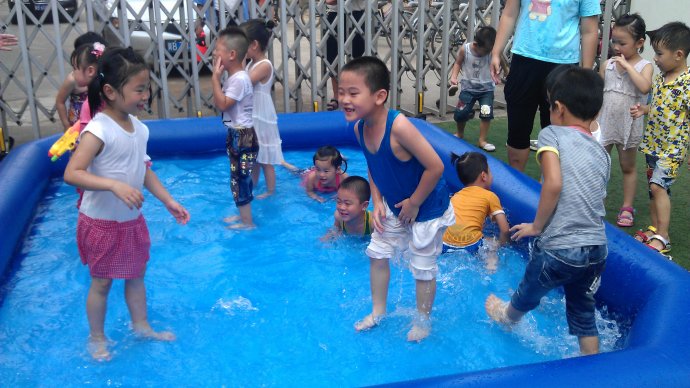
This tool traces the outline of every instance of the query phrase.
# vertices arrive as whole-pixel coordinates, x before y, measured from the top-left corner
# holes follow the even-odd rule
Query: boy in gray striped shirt
[[[553,70],[545,82],[551,106],[550,116],[552,124],[541,131],[539,136],[537,158],[541,166],[543,181],[538,208],[533,222],[516,225],[511,229],[513,241],[527,237],[535,237],[530,246],[530,259],[519,287],[508,304],[492,294],[486,300],[485,307],[489,316],[495,321],[506,324],[516,323],[528,312],[538,306],[541,298],[552,289],[563,286],[566,298],[566,315],[570,334],[578,337],[580,352],[585,355],[599,352],[599,342],[595,319],[595,303],[594,299],[606,261],[607,245],[603,218],[605,214],[604,201],[611,163],[609,155],[593,137],[589,129],[603,102],[603,80],[593,71],[566,64]]]

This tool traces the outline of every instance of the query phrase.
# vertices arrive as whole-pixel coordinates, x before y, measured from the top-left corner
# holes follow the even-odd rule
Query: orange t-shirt
[[[497,194],[478,186],[467,186],[452,196],[450,201],[453,207],[455,216],[455,224],[447,228],[443,236],[443,243],[457,247],[461,247],[473,244],[480,240],[483,236],[482,230],[486,218],[495,216],[504,212]]]

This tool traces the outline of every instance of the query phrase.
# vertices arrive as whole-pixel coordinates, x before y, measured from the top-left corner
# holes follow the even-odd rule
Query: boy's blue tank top
[[[386,122],[385,132],[378,151],[374,154],[370,153],[366,147],[363,136],[364,124],[363,119],[357,123],[361,148],[366,159],[371,176],[391,211],[398,217],[400,209],[395,207],[396,204],[410,197],[416,189],[426,168],[414,157],[407,161],[401,161],[394,155],[390,145],[390,135],[393,122],[400,112],[393,110],[389,110]],[[441,217],[449,206],[449,196],[443,177],[441,177],[435,188],[421,205],[417,216],[416,221],[421,222]]]

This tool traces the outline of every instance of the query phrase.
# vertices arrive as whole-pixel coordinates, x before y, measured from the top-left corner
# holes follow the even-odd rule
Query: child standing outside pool
[[[162,202],[179,223],[186,224],[189,219],[188,211],[173,199],[150,168],[151,163],[146,151],[149,129],[134,116],[146,103],[149,97],[149,69],[143,58],[131,49],[115,48],[104,53],[97,71],[98,75],[89,86],[89,100],[99,106],[102,98],[105,102],[104,111],[96,115],[81,133],[80,145],[70,159],[64,174],[64,182],[84,189],[77,226],[77,243],[82,261],[89,266],[91,280],[86,309],[90,328],[89,351],[96,360],[110,359],[104,328],[107,298],[114,279],[125,279],[125,296],[135,333],[143,337],[159,340],[170,341],[176,339],[172,332],[155,332],[148,323],[144,277],[149,257],[150,239],[145,220],[140,210],[144,199],[141,190],[144,186]]]
[[[359,236],[367,236],[371,235],[373,228],[373,224],[370,213],[367,209],[369,202],[371,193],[369,184],[365,178],[358,176],[349,176],[341,182],[337,194],[333,228],[323,239],[324,240],[342,235]]]
[[[651,34],[651,44],[655,53],[654,60],[661,73],[656,76],[653,83],[651,105],[647,106],[636,104],[631,109],[631,115],[636,118],[648,113],[647,126],[639,149],[645,156],[647,167],[647,175],[650,199],[650,209],[652,224],[646,231],[637,233],[636,238],[661,253],[668,253],[671,249],[669,230],[671,212],[670,189],[678,174],[678,169],[686,156],[690,134],[689,124],[690,108],[690,75],[687,64],[687,58],[690,51],[690,28],[683,23],[675,22],[665,25]]]
[[[647,94],[651,87],[653,69],[651,63],[640,56],[645,40],[645,21],[637,14],[625,14],[616,20],[612,33],[612,45],[615,55],[600,67],[600,73],[604,81],[604,100],[598,120],[602,129],[600,142],[610,154],[614,145],[617,149],[620,167],[623,174],[623,203],[619,211],[616,222],[618,226],[625,227],[633,226],[634,218],[633,200],[634,200],[637,176],[636,165],[637,148],[642,140],[644,121],[642,117],[633,118],[630,114],[630,106],[647,102]]]
[[[511,228],[513,241],[528,237],[536,237],[531,243],[530,260],[517,290],[508,304],[492,294],[486,299],[485,307],[489,316],[498,323],[511,324],[518,322],[525,314],[538,306],[542,297],[552,289],[563,286],[566,300],[566,315],[570,334],[577,336],[582,355],[598,353],[599,347],[598,333],[595,320],[595,303],[594,296],[600,283],[600,275],[604,270],[607,254],[607,242],[603,219],[605,215],[604,201],[610,170],[610,157],[603,147],[593,138],[589,128],[601,108],[603,96],[603,79],[593,71],[572,66],[559,66],[547,76],[546,85],[551,107],[550,118],[552,124],[539,133],[537,157],[541,166],[543,181],[537,211],[533,222],[516,225]]]
[[[88,50],[86,50],[86,46],[80,50],[81,45],[92,45],[96,43],[102,44],[105,40],[98,34],[94,32],[88,32],[79,36],[74,42],[74,50],[71,57],[71,63],[73,67],[73,71],[68,74],[60,88],[56,97],[56,109],[64,130],[68,129],[79,119],[82,106],[86,101],[87,95],[87,87],[90,80],[88,77],[81,77],[79,84],[75,78],[75,72],[79,70],[79,66],[78,59],[84,62],[89,60]],[[97,49],[96,54],[92,54],[92,65],[95,65],[99,54]],[[69,109],[68,111],[66,103],[69,98]],[[91,46],[90,51],[95,51]],[[102,48],[99,53],[102,53]]]
[[[480,247],[486,246],[487,251],[486,264],[486,269],[491,272],[496,271],[498,262],[495,244],[485,240],[482,231],[487,216],[498,225],[500,233],[499,238],[499,244],[503,246],[509,239],[509,225],[504,211],[497,195],[489,190],[494,179],[489,169],[486,156],[478,152],[467,152],[460,156],[452,153],[451,161],[461,182],[465,187],[454,195],[450,201],[454,209],[455,219],[455,224],[447,228],[443,236],[444,251],[466,250],[472,253],[477,253]]]
[[[431,330],[430,317],[436,291],[437,259],[442,249],[442,236],[445,229],[455,221],[447,190],[442,177],[443,163],[432,147],[411,122],[397,111],[387,109],[385,105],[390,87],[390,76],[387,67],[381,60],[374,57],[360,57],[343,66],[338,85],[339,102],[347,121],[356,121],[354,131],[367,161],[374,210],[372,216],[375,229],[366,252],[370,259],[370,277],[373,306],[372,312],[354,325],[357,331],[365,330],[376,326],[385,314],[390,274],[389,260],[399,252],[404,252],[415,279],[417,313],[407,337],[408,341],[420,341],[428,336]]]
[[[267,191],[255,197],[260,199],[274,194],[276,185],[276,175],[274,165],[280,164],[284,162],[281,145],[281,140],[277,124],[277,117],[271,94],[271,90],[274,80],[274,74],[273,65],[266,56],[266,51],[274,24],[272,20],[266,21],[254,19],[241,24],[250,42],[246,57],[251,61],[247,65],[246,69],[253,84],[253,111],[252,116],[255,130],[258,138],[259,149],[257,160],[260,168],[255,168],[252,172],[254,186],[258,183],[261,170],[263,170],[266,183]]]
[[[490,123],[493,118],[493,106],[495,85],[491,75],[490,63],[491,59],[491,54],[496,36],[496,30],[491,27],[480,27],[475,34],[473,42],[464,44],[459,50],[450,74],[451,93],[457,89],[459,72],[462,71],[462,77],[460,81],[460,93],[458,103],[454,115],[456,123],[456,137],[464,138],[464,131],[467,121],[474,117],[474,103],[479,101],[480,109],[479,117],[480,121],[479,147],[488,152],[495,152],[495,146],[487,141]]]
[[[222,120],[227,129],[226,147],[230,162],[231,189],[234,201],[239,210],[239,216],[231,216],[224,219],[232,229],[245,229],[254,227],[251,209],[251,202],[253,198],[253,190],[252,173],[259,148],[258,140],[253,124],[253,86],[249,75],[244,69],[243,63],[249,44],[248,40],[244,32],[238,27],[228,27],[220,32],[213,54],[214,59],[212,79],[213,89],[213,97],[216,108],[222,112]],[[229,76],[221,85],[221,77],[226,70]]]

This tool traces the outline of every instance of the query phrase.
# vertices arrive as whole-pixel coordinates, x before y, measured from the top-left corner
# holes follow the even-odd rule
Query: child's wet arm
[[[559,199],[562,187],[562,180],[559,157],[555,152],[549,151],[543,151],[540,156],[540,161],[542,169],[543,180],[538,207],[533,224],[534,229],[541,232],[546,224],[553,214]]]
[[[372,200],[374,207],[375,208],[379,208],[378,207],[383,205],[383,199],[381,194],[371,175],[370,171],[368,169],[368,174],[371,196]]]
[[[86,190],[99,191],[109,191],[117,181],[108,178],[104,178],[90,173],[87,169],[96,155],[97,155],[103,143],[99,138],[89,132],[86,132],[81,135],[79,145],[70,158],[64,172],[64,181],[69,184]]]
[[[226,110],[235,104],[235,100],[228,97],[224,94],[221,85],[215,82],[213,84],[213,96],[214,104],[218,110],[222,111]]]
[[[415,127],[409,121],[405,121],[398,129],[395,134],[398,141],[412,156],[416,158],[425,169],[422,175],[419,183],[416,189],[409,198],[412,205],[419,207],[433,190],[443,174],[444,168],[443,163],[432,147]]]
[[[499,213],[494,216],[494,219],[499,228],[499,243],[504,246],[509,240],[510,236],[509,225],[505,213]]]
[[[628,72],[629,77],[638,90],[642,93],[646,94],[651,90],[652,82],[653,67],[651,64],[647,64],[639,73],[633,70]]]
[[[154,171],[147,167],[145,175],[144,185],[147,189],[152,194],[165,205],[174,201],[173,197],[170,194],[160,181]]]

